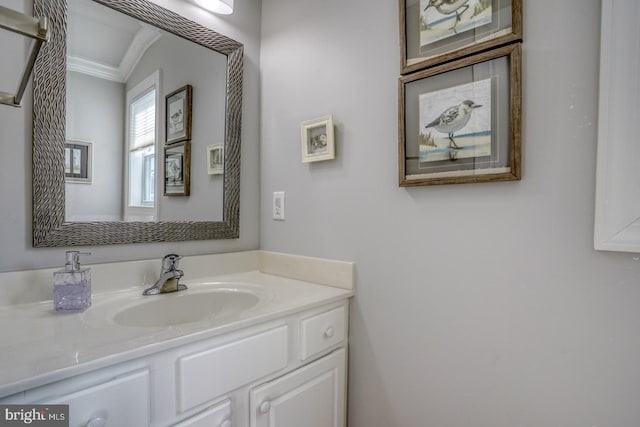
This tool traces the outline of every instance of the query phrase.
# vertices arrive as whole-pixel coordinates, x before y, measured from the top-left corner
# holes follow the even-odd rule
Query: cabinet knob
[[[333,337],[335,332],[333,328],[331,327],[329,327],[325,329],[324,334],[325,337],[329,338]]]
[[[90,419],[87,423],[85,427],[106,427],[107,419],[100,416],[96,417],[94,417]]]
[[[230,420],[229,419],[225,419],[220,425],[220,427],[231,427],[232,425]]]
[[[266,414],[270,411],[271,407],[271,403],[269,400],[265,400],[267,401],[262,402],[259,408],[260,413],[265,414]]]

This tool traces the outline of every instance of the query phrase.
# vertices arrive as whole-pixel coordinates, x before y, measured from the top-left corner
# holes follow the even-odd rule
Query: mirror
[[[68,13],[65,0],[34,0],[34,14],[50,16],[51,38],[43,50],[34,70],[33,199],[33,247],[88,245],[237,238],[239,234],[239,183],[243,45],[146,0],[69,0]],[[133,111],[142,111],[140,105],[155,106],[155,119],[149,127],[156,139],[151,155],[146,144],[137,144]],[[78,38],[89,43],[74,43]]]
[[[601,27],[599,110],[594,237],[594,246],[596,250],[602,250],[639,253],[640,247],[640,174],[637,136],[640,129],[637,118],[637,100],[640,95],[640,85],[636,84],[638,71],[637,56],[633,54],[638,50],[637,42],[640,38],[640,29],[634,22],[640,11],[640,5],[633,0],[623,1],[604,0],[602,4]]]
[[[86,221],[179,220],[222,220],[223,190],[223,175],[207,172],[207,148],[212,144],[222,144],[224,140],[224,117],[226,81],[226,56],[145,23],[90,0],[67,0],[66,144],[65,149],[65,221],[70,222]],[[166,109],[165,95],[187,84],[191,85],[190,151],[195,161],[189,163],[189,197],[164,197],[164,181],[162,173],[164,162],[163,144],[173,152],[165,126]],[[182,112],[182,99],[176,97],[176,120]],[[128,148],[139,141],[147,145],[134,150]],[[136,136],[134,116],[142,123]],[[139,95],[150,89],[152,93],[139,100]],[[156,102],[146,103],[150,98]]]

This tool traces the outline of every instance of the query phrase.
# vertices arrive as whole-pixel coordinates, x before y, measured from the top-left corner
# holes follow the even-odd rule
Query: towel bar
[[[4,29],[35,39],[34,45],[21,80],[16,95],[0,91],[0,104],[4,104],[17,107],[21,107],[21,101],[27,84],[33,69],[36,58],[42,46],[48,39],[47,17],[36,18],[28,16],[8,8],[0,6],[0,28]]]

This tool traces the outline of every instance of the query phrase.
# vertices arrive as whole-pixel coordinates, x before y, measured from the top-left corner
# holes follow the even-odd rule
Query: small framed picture
[[[69,183],[83,183],[88,184],[92,183],[92,142],[76,140],[68,140],[65,144],[65,181]]]
[[[521,157],[520,140],[521,118],[521,45],[517,43],[402,77],[399,81],[399,186],[408,186],[516,180],[521,178]]]
[[[329,115],[315,119],[302,122],[301,127],[301,137],[302,159],[303,163],[313,162],[327,160],[335,158],[334,128],[332,115]]]
[[[164,147],[164,196],[189,196],[190,192],[190,141],[183,142]]]
[[[218,175],[224,173],[224,146],[221,142],[216,144],[211,144],[207,146],[207,170],[209,175]]]
[[[165,126],[166,144],[171,144],[183,141],[187,141],[191,139],[192,120],[192,85],[186,85],[165,96]]]
[[[461,1],[423,0],[400,0],[400,33],[402,56],[402,75],[509,43],[522,40],[522,0],[473,0]]]

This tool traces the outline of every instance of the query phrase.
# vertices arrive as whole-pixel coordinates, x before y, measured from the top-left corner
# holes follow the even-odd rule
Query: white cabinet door
[[[345,349],[340,349],[311,364],[302,367],[291,373],[256,388],[250,392],[251,427],[342,427],[346,426],[345,417],[345,366],[346,362]]]
[[[53,404],[69,404],[69,426],[74,427],[103,427],[146,426],[150,425],[150,370],[143,370],[125,375],[107,382],[72,393],[47,402]]]

